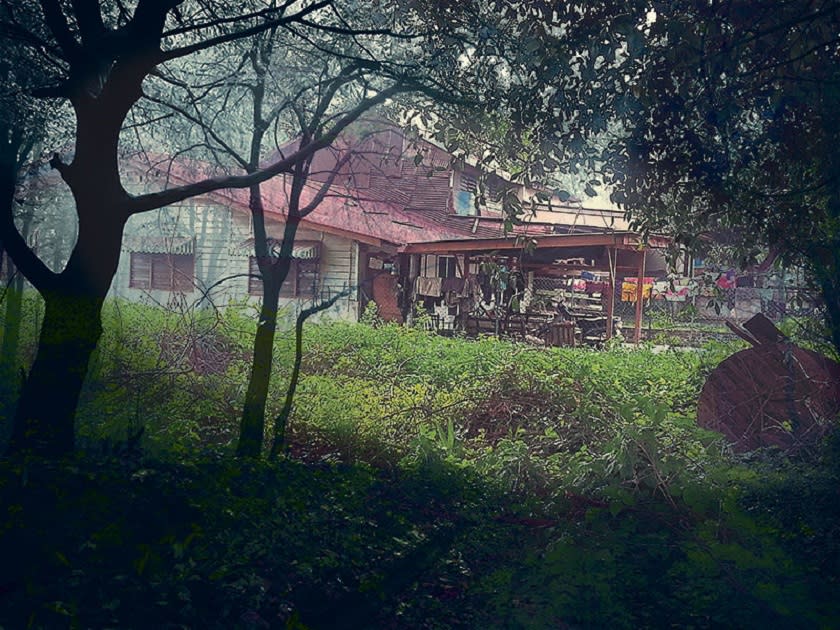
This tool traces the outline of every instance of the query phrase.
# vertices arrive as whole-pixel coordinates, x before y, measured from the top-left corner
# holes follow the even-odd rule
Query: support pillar
[[[415,286],[415,282],[420,273],[420,255],[416,254],[411,254],[408,258],[408,286],[405,290],[405,294],[407,299],[407,303],[405,317],[406,322],[410,325],[414,325],[414,315],[416,299]]]
[[[639,260],[638,265],[638,269],[636,293],[634,337],[634,342],[638,345],[641,340],[641,330],[644,288],[645,260],[645,251],[641,250],[638,255]]]
[[[606,339],[608,340],[612,338],[614,334],[613,330],[615,290],[615,269],[617,252],[612,248],[607,248],[609,273],[608,284],[608,289],[606,297],[606,313],[607,317],[606,328]]]

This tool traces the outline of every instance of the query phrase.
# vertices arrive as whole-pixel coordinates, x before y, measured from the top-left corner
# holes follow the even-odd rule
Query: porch
[[[401,280],[412,311],[425,312],[435,328],[445,333],[460,331],[470,336],[490,334],[554,346],[603,343],[620,333],[620,321],[615,314],[616,286],[631,287],[631,294],[621,298],[635,302],[634,324],[630,339],[637,344],[641,338],[642,306],[645,288],[645,254],[652,249],[665,246],[668,242],[660,237],[642,241],[641,235],[630,232],[555,234],[524,238],[520,237],[442,241],[410,244],[401,249]]]

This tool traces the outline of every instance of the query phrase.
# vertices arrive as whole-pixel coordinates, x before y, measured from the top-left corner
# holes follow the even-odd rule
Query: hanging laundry
[[[464,278],[443,278],[441,288],[442,292],[453,292],[460,293],[463,289],[465,282]]]
[[[475,299],[479,299],[481,296],[481,287],[478,280],[475,276],[469,276],[466,280],[460,294],[461,297],[469,297]]]
[[[608,293],[610,289],[608,282],[600,281],[587,281],[585,290],[587,294],[591,295],[597,293]]]
[[[440,278],[417,277],[415,284],[415,294],[430,297],[441,297],[441,288],[442,282]]]
[[[637,284],[635,278],[627,278],[622,282],[621,295],[621,300],[627,302],[635,302],[637,295]],[[653,278],[649,278],[650,283],[643,283],[642,288],[642,296],[644,300],[650,297],[653,283]]]
[[[721,274],[718,278],[716,283],[719,288],[724,289],[732,289],[736,288],[736,279],[734,271],[731,270]]]
[[[523,292],[522,298],[520,304],[522,313],[527,311],[533,299],[533,291],[530,286],[526,286]]]
[[[673,289],[669,289],[664,295],[665,300],[671,302],[685,302],[689,295],[689,286],[684,286],[682,287],[676,287]]]
[[[671,289],[671,282],[667,281],[655,281],[652,285],[652,295],[655,297],[664,297]]]

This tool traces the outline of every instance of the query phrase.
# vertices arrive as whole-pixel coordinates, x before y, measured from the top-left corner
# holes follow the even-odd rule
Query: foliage
[[[736,348],[716,343],[698,353],[637,350],[536,349],[491,339],[468,341],[392,325],[320,324],[307,333],[300,391],[290,425],[291,456],[264,464],[228,458],[241,395],[228,383],[242,383],[254,328],[238,313],[164,313],[134,304],[114,303],[106,309],[108,326],[83,401],[84,456],[62,462],[6,462],[0,472],[0,501],[7,507],[2,522],[1,625],[245,627],[424,627],[691,626],[832,627],[840,614],[833,594],[837,586],[837,441],[793,460],[772,451],[734,458],[716,435],[694,425],[694,404],[705,373]],[[219,338],[232,359],[224,372],[197,374],[183,356],[164,353],[160,341],[173,331],[192,339]],[[280,333],[271,401],[281,398],[294,340]]]
[[[835,150],[840,134],[836,120],[839,5],[805,0],[781,2],[737,0],[732,2],[653,3],[651,12],[636,25],[638,46],[628,51],[627,72],[631,86],[615,114],[623,123],[623,132],[616,135],[603,155],[614,200],[628,209],[636,226],[648,232],[675,234],[679,242],[701,251],[715,242],[746,268],[771,251],[787,264],[804,265],[820,292],[835,346],[840,347],[840,292],[837,285],[840,202],[840,172]]]

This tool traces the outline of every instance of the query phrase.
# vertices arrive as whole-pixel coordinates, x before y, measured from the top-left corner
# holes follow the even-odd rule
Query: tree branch
[[[274,436],[271,451],[271,457],[277,457],[284,448],[286,428],[291,411],[302,364],[302,348],[303,326],[307,319],[317,313],[332,307],[338,300],[351,294],[354,288],[350,287],[338,293],[327,300],[314,305],[301,311],[296,319],[295,332],[295,357],[290,382],[288,386],[283,407],[275,419]]]
[[[75,60],[80,50],[80,45],[74,38],[70,29],[68,23],[59,3],[57,0],[39,0],[45,19],[47,25],[64,53],[65,57],[71,61]]]
[[[311,201],[305,206],[298,211],[299,217],[304,218],[313,212],[320,204],[326,196],[339,173],[341,168],[351,159],[353,152],[348,150],[345,155],[337,162],[334,168]]]
[[[61,50],[45,40],[39,37],[33,32],[17,23],[3,22],[0,25],[0,31],[4,32],[10,39],[14,39],[29,44],[35,51],[49,59],[48,52],[57,57],[61,57]]]
[[[126,205],[128,216],[159,208],[182,201],[188,198],[226,188],[242,188],[261,183],[280,173],[291,171],[296,164],[311,157],[317,151],[330,145],[346,127],[356,120],[365,112],[405,89],[399,84],[383,90],[375,96],[365,99],[338,121],[330,131],[295,153],[267,167],[246,175],[210,178],[197,182],[154,193],[145,194],[131,198]]]
[[[14,170],[8,165],[2,165],[0,192],[2,196],[2,211],[0,211],[0,239],[6,252],[12,260],[17,268],[30,282],[41,293],[47,292],[56,286],[58,276],[47,267],[27,244],[15,225],[13,215],[13,204],[15,185],[15,177]]]
[[[287,8],[293,4],[295,0],[287,0],[281,7],[270,7],[247,14],[241,14],[226,18],[215,18],[207,22],[192,25],[170,30],[163,33],[163,38],[181,35],[210,28],[217,28],[222,25],[246,21],[258,18],[263,18],[284,12]]]
[[[84,44],[88,46],[95,46],[105,32],[105,30],[100,11],[98,0],[72,0],[72,5],[74,9],[79,27],[81,37]]]
[[[249,28],[208,39],[191,45],[171,49],[160,54],[158,58],[159,63],[182,57],[219,45],[258,34],[277,26],[299,21],[304,17],[321,9],[331,4],[332,0],[322,0],[290,16],[276,19]]]
[[[212,127],[199,118],[191,114],[184,109],[156,97],[145,95],[145,99],[168,108],[199,126],[203,133],[217,143],[221,149],[239,164],[243,169],[247,169],[248,163],[239,153],[219,136],[215,132]]]
[[[296,21],[305,26],[311,27],[321,31],[342,35],[351,36],[363,35],[376,36],[386,36],[395,38],[408,40],[419,37],[419,34],[406,34],[398,33],[390,29],[357,29],[350,26],[342,27],[320,24],[305,19],[301,19]]]

